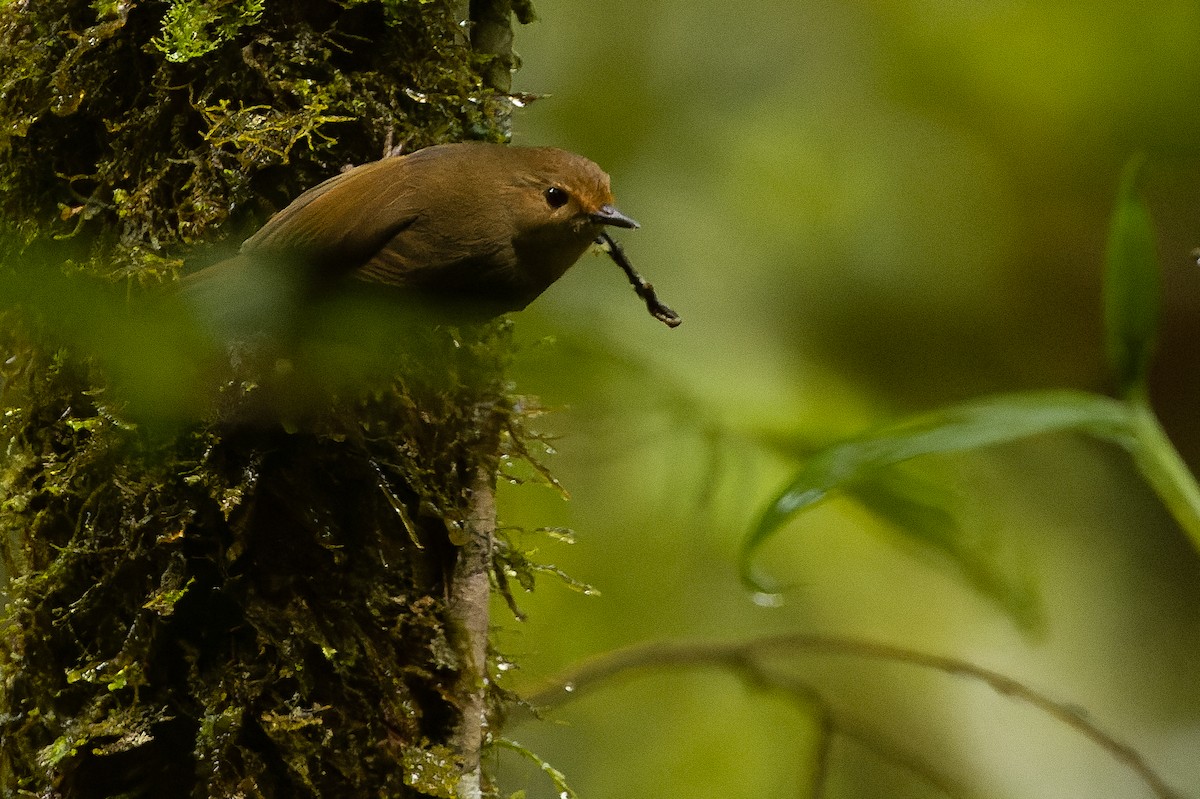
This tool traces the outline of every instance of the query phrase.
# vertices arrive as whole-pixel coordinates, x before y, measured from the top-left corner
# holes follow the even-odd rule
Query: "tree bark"
[[[488,602],[499,436],[511,411],[503,372],[509,345],[506,327],[400,326],[375,297],[314,319],[296,346],[217,354],[176,318],[178,307],[144,299],[140,287],[170,281],[188,258],[204,261],[198,242],[248,230],[305,188],[348,164],[372,160],[390,144],[409,150],[441,140],[505,137],[508,107],[495,44],[464,42],[458,3],[392,2],[118,2],[60,1],[0,6],[0,218],[5,219],[5,300],[0,310],[0,446],[0,549],[8,576],[0,660],[0,793],[83,799],[121,794],[172,797],[482,796],[492,791],[480,765],[488,702]],[[510,17],[510,3],[473,3],[495,43]]]
[[[481,759],[487,728],[486,706],[488,677],[487,661],[490,617],[489,611],[491,563],[496,520],[494,463],[477,467],[472,491],[466,542],[461,546],[452,577],[449,611],[453,642],[463,660],[455,693],[461,703],[459,717],[454,736],[455,749],[462,763],[462,776],[457,789],[458,799],[477,799],[482,793]]]

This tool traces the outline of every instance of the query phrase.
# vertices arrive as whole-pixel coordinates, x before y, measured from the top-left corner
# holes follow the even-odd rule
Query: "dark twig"
[[[526,699],[531,707],[549,708],[578,697],[599,682],[631,672],[674,667],[717,666],[745,673],[748,663],[753,666],[763,659],[789,654],[836,655],[910,665],[968,679],[987,685],[999,694],[1025,703],[1079,733],[1135,773],[1159,799],[1182,799],[1183,795],[1166,784],[1139,752],[1102,730],[1071,704],[1055,700],[1016,679],[963,660],[859,639],[803,634],[785,634],[743,641],[721,642],[652,642],[610,652],[580,663]],[[834,718],[835,730],[845,732]]]
[[[673,328],[682,323],[681,317],[659,300],[652,284],[644,279],[636,270],[625,255],[622,249],[606,231],[600,234],[597,241],[613,260],[625,272],[639,297],[645,301],[648,312],[668,326]]]

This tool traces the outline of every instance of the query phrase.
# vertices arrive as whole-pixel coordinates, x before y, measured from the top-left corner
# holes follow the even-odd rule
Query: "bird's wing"
[[[406,158],[396,157],[361,165],[331,178],[305,192],[271,219],[242,245],[241,254],[295,258],[330,269],[351,271],[369,260],[392,239],[411,225],[420,216],[419,199],[410,189],[412,181],[405,178],[410,168]]]

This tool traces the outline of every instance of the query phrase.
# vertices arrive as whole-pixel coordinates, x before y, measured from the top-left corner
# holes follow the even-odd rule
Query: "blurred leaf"
[[[869,511],[896,528],[917,545],[949,556],[958,566],[964,577],[978,590],[995,601],[1026,629],[1032,629],[1038,622],[1037,599],[1031,583],[1023,574],[1017,573],[990,530],[981,530],[980,520],[966,519],[961,496],[940,469],[920,469],[909,462],[877,469],[868,479],[846,486],[844,490]]]
[[[1200,553],[1200,489],[1192,472],[1170,440],[1150,405],[1143,397],[1131,402],[1135,437],[1131,451],[1136,466],[1191,541],[1193,547]]]
[[[1116,206],[1111,220],[1106,251],[1104,297],[1107,353],[1110,367],[1117,382],[1118,394],[1126,396],[1143,385],[1155,344],[1158,321],[1161,271],[1157,256],[1151,215],[1146,203],[1137,190],[1137,181],[1144,158],[1138,155],[1126,165],[1123,173]]]
[[[205,360],[211,353],[211,346],[177,297],[163,290],[131,299],[125,287],[81,273],[69,274],[62,266],[29,262],[20,264],[20,269],[0,268],[0,313],[9,314],[8,322],[22,321],[48,347],[68,347],[81,356],[94,358],[108,377],[108,403],[123,406],[131,418],[139,422],[170,422],[195,417],[203,406]]]
[[[1131,408],[1126,404],[1100,395],[1067,391],[1048,391],[994,396],[932,412],[829,447],[807,459],[788,485],[772,500],[742,545],[740,555],[743,580],[757,590],[768,592],[767,581],[755,573],[752,559],[758,548],[796,515],[827,498],[833,492],[851,490],[880,479],[881,471],[910,459],[924,455],[961,452],[1046,433],[1069,430],[1080,431],[1133,449]],[[907,522],[943,524],[941,530],[925,530],[917,541],[949,533],[945,523],[918,509],[910,502],[906,509],[894,504],[897,513],[905,512]],[[961,559],[963,555],[942,544],[942,548]],[[879,481],[873,490],[879,492]],[[963,562],[969,572],[971,565]]]
[[[206,417],[236,379],[237,390],[255,392],[256,407],[290,417],[325,408],[334,397],[360,392],[385,383],[401,363],[423,370],[419,379],[410,367],[407,375],[432,387],[460,377],[433,344],[459,335],[452,321],[478,325],[477,318],[453,305],[427,302],[420,296],[351,284],[316,303],[298,293],[299,283],[265,269],[232,269],[200,282],[141,288],[96,277],[64,263],[29,261],[0,266],[0,325],[20,330],[30,343],[51,351],[63,349],[78,367],[94,370],[89,377],[108,411],[137,426],[166,432]],[[453,351],[463,348],[456,338]]]

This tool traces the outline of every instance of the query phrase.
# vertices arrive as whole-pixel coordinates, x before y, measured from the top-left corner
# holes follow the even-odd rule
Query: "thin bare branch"
[[[1081,734],[1136,774],[1159,799],[1184,799],[1183,795],[1168,786],[1139,752],[1098,727],[1078,711],[1074,705],[1057,701],[1016,679],[964,660],[865,640],[833,636],[801,634],[789,634],[735,642],[654,642],[636,645],[597,656],[570,669],[528,698],[532,706],[542,708],[558,706],[585,693],[601,682],[627,674],[672,668],[716,667],[754,676],[755,680],[762,680],[761,660],[781,655],[838,655],[914,666],[983,683],[998,693],[1029,705]]]

